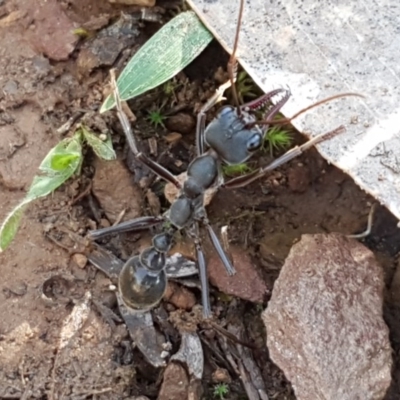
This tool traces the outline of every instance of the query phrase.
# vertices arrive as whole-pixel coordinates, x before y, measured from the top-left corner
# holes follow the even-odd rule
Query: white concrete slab
[[[366,99],[348,98],[337,100],[299,117],[294,123],[297,129],[311,136],[333,129],[344,123],[348,132],[318,146],[320,153],[329,161],[351,175],[358,184],[386,206],[400,219],[400,4],[397,0],[327,1],[303,0],[246,0],[239,44],[238,57],[242,65],[264,91],[280,87],[289,87],[292,92],[292,98],[282,111],[286,116],[290,116],[303,107],[323,98],[342,92],[355,92],[365,95]],[[232,48],[239,6],[239,0],[187,0],[206,25],[229,52]]]

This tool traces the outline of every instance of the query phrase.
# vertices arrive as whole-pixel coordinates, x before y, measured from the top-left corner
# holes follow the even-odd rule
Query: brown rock
[[[189,380],[185,368],[181,365],[172,361],[167,367],[164,374],[163,382],[160,389],[158,400],[182,400],[188,398]]]
[[[222,368],[217,368],[212,374],[212,381],[216,383],[231,383],[232,381],[231,377],[230,377],[229,373],[226,369]]]
[[[110,18],[110,16],[106,14],[102,14],[98,16],[93,16],[89,19],[91,20],[86,21],[82,24],[82,28],[88,31],[95,31],[103,28],[107,25],[108,25]]]
[[[174,144],[176,144],[182,137],[182,135],[180,133],[176,132],[172,132],[163,137],[165,139],[167,143]]]
[[[256,269],[250,257],[243,249],[231,247],[230,252],[234,266],[236,270],[236,274],[229,277],[224,266],[217,254],[216,254],[209,260],[208,267],[209,282],[223,292],[252,302],[262,302],[267,292],[267,288],[265,283]]]
[[[358,242],[338,234],[322,235],[303,235],[301,241],[293,246],[277,280],[267,309],[263,314],[263,319],[267,329],[267,343],[272,359],[283,371],[293,385],[298,400],[307,399],[323,400],[330,399],[350,400],[359,399],[382,399],[391,382],[391,351],[387,327],[382,318],[383,288],[383,271],[375,259],[372,252]]]
[[[169,131],[176,132],[183,134],[187,134],[191,133],[194,129],[196,123],[194,118],[190,115],[185,113],[179,113],[170,117],[166,120],[165,124]]]
[[[177,308],[187,310],[191,310],[196,303],[196,298],[194,294],[186,288],[177,284],[173,282],[169,282],[164,296],[165,300],[172,304]]]
[[[142,194],[139,188],[134,184],[130,174],[124,166],[119,160],[113,161],[108,161],[96,160],[95,165],[96,169],[93,181],[92,191],[98,200],[107,217],[112,223],[116,221],[121,212],[126,209],[124,220],[136,218],[141,215],[142,199]]]
[[[34,22],[34,28],[30,36],[31,41],[36,50],[49,58],[57,61],[66,60],[74,49],[79,37],[73,34],[75,26],[62,9],[61,4],[55,0],[39,0],[31,3],[31,17]]]
[[[78,267],[82,269],[86,266],[87,262],[88,261],[86,255],[77,253],[73,255],[72,258],[73,263],[78,266]]]

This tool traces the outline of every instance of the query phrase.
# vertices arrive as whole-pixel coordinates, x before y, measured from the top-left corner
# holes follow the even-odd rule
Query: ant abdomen
[[[167,278],[164,269],[156,270],[151,271],[142,264],[140,260],[140,256],[134,256],[126,262],[119,276],[119,291],[125,305],[137,310],[144,311],[152,308],[157,305],[164,295],[167,283]]]

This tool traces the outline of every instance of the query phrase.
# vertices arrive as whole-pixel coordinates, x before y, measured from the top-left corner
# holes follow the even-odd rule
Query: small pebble
[[[227,370],[223,368],[217,368],[212,374],[212,378],[213,382],[218,383],[231,383],[231,378]]]
[[[82,254],[77,253],[72,256],[72,260],[78,267],[83,269],[86,265],[87,263],[87,258],[86,256]]]
[[[107,219],[103,218],[100,221],[100,226],[101,228],[110,227],[111,224],[110,223]]]
[[[170,117],[166,120],[165,124],[168,129],[173,132],[177,132],[183,134],[187,134],[191,133],[194,129],[196,124],[194,117],[189,114],[183,113],[179,113]]]
[[[183,136],[179,133],[177,132],[172,132],[168,134],[163,138],[165,139],[167,143],[174,144],[176,144],[182,137]]]
[[[180,309],[191,310],[196,303],[196,298],[193,293],[186,288],[179,285],[173,282],[169,282],[164,298],[170,303],[176,307]]]

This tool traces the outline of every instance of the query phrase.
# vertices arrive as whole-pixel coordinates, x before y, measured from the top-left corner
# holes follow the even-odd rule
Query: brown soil
[[[94,173],[94,157],[88,152],[81,177],[73,179],[51,196],[30,206],[12,245],[0,257],[1,270],[0,313],[0,399],[126,399],[141,395],[156,399],[162,373],[148,366],[132,348],[125,326],[120,321],[113,326],[95,304],[99,301],[119,313],[108,290],[110,281],[90,266],[81,267],[77,258],[53,241],[64,242],[63,229],[83,236],[87,230],[105,222],[104,214],[96,221],[97,202],[90,193],[75,201],[90,186]],[[65,14],[65,24],[77,27],[90,21],[94,27],[114,21],[121,8],[109,5],[106,1],[88,0],[54,1],[54,9],[44,19],[35,14],[29,2],[22,0],[0,0],[0,88],[0,212],[1,220],[22,199],[42,159],[61,138],[56,130],[79,111],[90,112],[100,105],[108,77],[108,67],[99,67],[89,71],[76,67],[81,45],[73,52],[69,51],[72,38],[61,35],[48,43],[40,24],[48,24],[62,10]],[[309,152],[263,180],[240,190],[219,192],[208,209],[211,222],[215,228],[228,224],[231,242],[246,251],[261,270],[270,291],[291,245],[304,233],[329,232],[355,233],[365,229],[368,214],[373,201],[340,171],[324,162],[315,150]],[[182,139],[167,151],[167,141],[161,138],[171,133],[161,127],[154,128],[147,119],[146,109],[160,103],[160,91],[156,90],[131,104],[138,118],[137,126],[144,144],[156,134],[159,161],[176,174],[184,171],[193,155],[194,133],[182,133]],[[372,233],[364,242],[374,251],[384,267],[389,289],[396,267],[400,241],[395,219],[383,208],[377,208]],[[187,88],[177,90],[178,101],[185,96],[189,104],[183,113],[193,116],[217,84],[204,66],[209,58],[204,56],[184,72],[190,79]],[[294,399],[290,385],[264,350],[256,355],[271,399]],[[74,306],[83,302],[88,291],[94,300],[82,327],[63,349],[60,345],[60,336],[64,325]],[[132,179],[131,184],[142,197],[131,217],[167,207],[160,184],[144,181],[151,191],[142,192]],[[123,235],[123,240],[112,239],[110,246],[123,258],[138,250],[150,235]],[[247,337],[256,343],[264,341],[259,308],[246,302],[246,326],[253,326]],[[386,314],[396,355],[400,344],[399,309],[387,297]],[[125,153],[123,137],[115,133],[113,140],[120,159],[126,159],[137,180],[141,173]],[[116,126],[114,116],[98,117],[93,113],[89,122],[99,131]],[[213,72],[227,61],[223,52],[214,44],[209,51],[213,52]],[[387,399],[400,399],[398,380],[400,366],[397,357],[393,384]],[[141,44],[159,25],[144,22],[137,43]],[[228,399],[244,398],[243,388],[233,383]],[[213,384],[208,370],[204,383],[205,394],[212,398]],[[227,301],[214,295],[213,305],[223,309]],[[269,158],[265,153],[259,162],[266,163]],[[44,7],[45,0],[39,0],[36,8]],[[125,205],[116,203],[115,209],[121,211]],[[173,113],[175,103],[165,106]],[[187,82],[182,73],[177,82]],[[132,196],[129,190],[120,197]],[[118,178],[113,175],[109,185]],[[193,290],[198,300],[200,292]],[[207,246],[207,255],[213,251]]]

